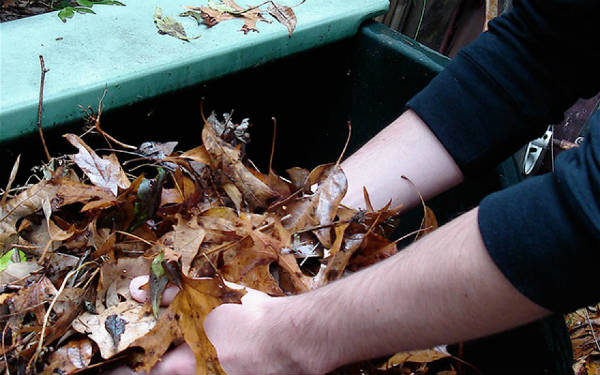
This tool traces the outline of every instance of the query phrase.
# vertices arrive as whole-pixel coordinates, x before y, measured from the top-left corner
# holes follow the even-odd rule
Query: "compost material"
[[[374,210],[365,189],[366,210],[358,210],[341,205],[348,184],[339,162],[321,165],[310,171],[299,167],[288,169],[283,179],[271,167],[263,174],[246,159],[249,120],[234,123],[230,115],[211,115],[197,131],[203,145],[184,152],[176,151],[177,142],[146,142],[136,148],[119,142],[96,127],[108,145],[95,151],[81,136],[64,134],[65,141],[73,145],[74,154],[55,157],[38,169],[27,185],[11,189],[18,167],[17,161],[0,205],[0,316],[2,337],[0,371],[9,374],[72,374],[118,362],[148,372],[172,345],[188,342],[196,357],[198,374],[223,374],[214,348],[203,332],[203,319],[216,305],[239,302],[245,291],[227,287],[226,280],[276,296],[299,294],[321,286],[397,253],[396,245],[386,237],[392,232],[400,207]],[[149,274],[147,303],[137,303],[129,293],[129,283],[135,277]],[[393,357],[383,367],[399,367],[412,358],[434,360],[448,356],[438,351]],[[170,282],[181,290],[168,307],[161,307],[161,294]],[[426,208],[423,232],[433,229],[433,213]]]

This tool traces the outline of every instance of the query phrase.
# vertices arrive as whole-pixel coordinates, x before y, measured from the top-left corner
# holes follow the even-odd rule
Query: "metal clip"
[[[527,176],[531,175],[538,171],[542,164],[544,159],[545,154],[549,146],[552,139],[553,134],[552,130],[552,126],[549,126],[547,130],[541,138],[536,139],[529,143],[525,152],[523,163],[523,174]]]

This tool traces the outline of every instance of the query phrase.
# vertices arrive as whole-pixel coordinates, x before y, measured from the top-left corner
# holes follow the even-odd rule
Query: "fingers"
[[[183,344],[167,353],[152,369],[149,375],[181,375],[196,374],[196,361],[193,353],[191,349],[187,344]],[[102,375],[143,375],[147,373],[137,373],[130,368],[125,366],[121,366],[102,373]]]
[[[165,355],[161,361],[151,370],[150,375],[184,375],[196,373],[196,361],[193,353],[191,349],[187,344],[182,344]]]
[[[145,302],[148,297],[146,290],[142,289],[143,286],[147,284],[149,280],[149,276],[145,275],[134,278],[131,282],[129,286],[129,290],[131,295],[133,299],[141,303]],[[170,304],[173,300],[179,291],[179,288],[173,285],[169,284],[163,293],[161,301],[161,305],[166,306]]]

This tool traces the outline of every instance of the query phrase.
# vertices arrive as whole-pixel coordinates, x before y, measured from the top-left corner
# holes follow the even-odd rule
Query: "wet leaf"
[[[276,20],[285,26],[288,30],[290,38],[292,36],[293,32],[296,28],[297,20],[296,16],[292,8],[275,2],[271,2],[267,10],[269,14],[273,16]]]
[[[118,316],[113,314],[107,317],[104,324],[106,329],[110,334],[113,341],[115,347],[117,347],[120,341],[121,335],[125,332],[125,327],[128,322]]]
[[[174,152],[175,147],[177,146],[178,142],[168,142],[164,143],[156,142],[145,142],[140,145],[138,151],[144,156],[154,160],[162,160]]]
[[[166,173],[163,168],[159,168],[159,172],[155,180],[143,179],[138,188],[137,193],[137,199],[134,206],[135,219],[130,229],[132,231],[154,216],[161,202],[162,190],[166,177]]]
[[[93,184],[107,189],[116,196],[118,192],[118,187],[125,189],[130,185],[123,180],[124,172],[115,157],[101,158],[86,144],[77,136],[73,134],[67,134],[63,136],[74,146],[79,149],[79,153],[71,156],[72,160],[79,166],[88,177]]]
[[[161,253],[155,257],[151,265],[150,276],[149,280],[150,288],[149,298],[151,304],[154,317],[157,319],[159,318],[159,308],[161,303],[162,295],[168,283],[168,278],[162,264],[164,257],[164,253]]]

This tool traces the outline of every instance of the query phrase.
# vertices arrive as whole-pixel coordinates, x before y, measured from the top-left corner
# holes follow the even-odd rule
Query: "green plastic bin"
[[[406,101],[419,91],[448,63],[448,59],[404,36],[378,23],[367,23],[352,37],[219,78],[199,83],[187,88],[108,111],[102,117],[103,128],[122,141],[133,144],[148,140],[167,141],[175,140],[180,142],[179,150],[194,146],[201,142],[200,102],[203,98],[205,111],[229,112],[233,110],[236,118],[250,117],[253,123],[252,142],[248,148],[249,155],[262,170],[266,168],[270,151],[272,128],[271,117],[277,117],[278,133],[274,167],[281,171],[292,166],[311,167],[336,160],[343,146],[347,134],[346,121],[352,120],[353,136],[349,151],[354,151],[403,112]],[[562,317],[556,316],[507,333],[464,344],[465,359],[486,374],[549,374],[564,375],[571,374],[571,348]],[[443,223],[478,204],[483,196],[519,181],[517,163],[511,158],[496,169],[434,199],[430,203]],[[1,174],[3,185],[17,155],[22,153],[21,171],[25,171],[44,158],[37,134],[30,133],[0,140]],[[60,136],[64,132],[82,129],[81,121],[57,125],[45,132],[51,153],[56,154],[74,151]],[[403,216],[403,231],[412,230],[419,225],[419,209]],[[98,104],[85,96],[84,106]],[[109,88],[107,99],[113,94]]]

